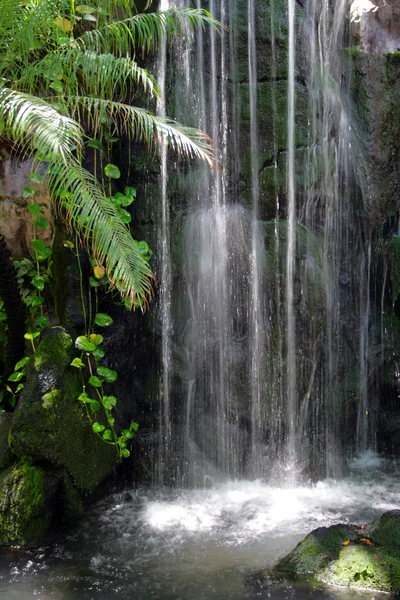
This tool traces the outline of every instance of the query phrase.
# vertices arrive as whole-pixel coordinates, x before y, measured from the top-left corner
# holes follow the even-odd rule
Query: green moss
[[[363,588],[391,592],[398,592],[400,589],[400,562],[399,558],[389,554],[381,549],[367,546],[359,543],[350,545],[344,548],[340,551],[338,559],[333,562],[325,571],[318,575],[318,579],[326,583],[354,588]]]
[[[54,366],[65,365],[69,360],[74,347],[72,338],[67,334],[63,328],[59,327],[54,327],[49,330],[45,338],[42,339],[34,355],[34,363],[36,371],[41,371],[45,369],[49,366],[54,367]]]
[[[111,473],[117,462],[117,454],[114,447],[106,444],[94,434],[87,416],[82,406],[77,399],[82,390],[82,385],[77,370],[69,365],[75,353],[73,341],[63,328],[58,327],[46,330],[37,349],[37,359],[27,366],[27,381],[15,412],[10,433],[10,448],[19,458],[28,456],[35,462],[45,462],[56,468],[64,469],[82,494],[89,494]]]
[[[40,467],[27,464],[20,462],[1,474],[0,479],[0,544],[11,544],[32,545],[41,540],[48,530],[52,517],[51,502],[49,502],[55,488],[55,480],[46,474],[45,470]]]
[[[349,539],[356,539],[356,534],[354,529],[346,526],[335,526],[328,528],[319,528],[311,533],[286,557],[277,565],[277,571],[281,571],[306,575],[304,574],[314,575],[330,561],[334,560],[338,557],[344,542]]]
[[[385,514],[376,522],[361,530],[355,526],[339,525],[327,528],[319,528],[312,532],[286,557],[280,562],[272,574],[278,575],[287,573],[291,575],[304,576],[309,580],[353,588],[362,588],[399,593],[400,589],[400,511],[392,511]],[[263,571],[264,581],[268,575],[268,571]]]
[[[399,548],[400,552],[400,511],[389,511],[383,515],[378,521],[371,534],[371,537],[377,545],[378,544],[387,547]]]
[[[47,393],[42,396],[42,405],[44,409],[47,409],[52,407],[56,405],[57,401],[60,397],[62,392],[55,388],[54,389]]]

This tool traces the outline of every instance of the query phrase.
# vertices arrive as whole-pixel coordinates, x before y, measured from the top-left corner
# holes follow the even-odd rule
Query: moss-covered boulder
[[[368,589],[386,592],[400,593],[400,511],[391,511],[386,513],[377,521],[367,526],[343,525],[339,524],[328,528],[319,528],[310,533],[290,554],[280,561],[275,569],[263,571],[251,577],[252,584],[261,584],[279,576],[300,577],[327,584],[357,589]]]
[[[13,463],[15,458],[10,448],[8,443],[9,433],[12,421],[12,413],[2,412],[4,413],[0,413],[0,471],[8,467]]]
[[[41,341],[27,368],[27,381],[13,418],[9,441],[12,452],[20,458],[28,457],[35,463],[45,463],[56,469],[64,470],[82,495],[89,494],[111,473],[117,462],[117,454],[114,447],[104,443],[94,434],[86,414],[77,399],[82,390],[79,374],[70,364],[75,354],[74,342],[69,334],[61,327],[54,327],[46,330],[42,335]]]
[[[59,481],[57,474],[48,471],[41,467],[19,462],[1,473],[0,478],[0,544],[7,545],[11,544],[29,546],[34,545],[41,541],[47,532],[54,514]]]

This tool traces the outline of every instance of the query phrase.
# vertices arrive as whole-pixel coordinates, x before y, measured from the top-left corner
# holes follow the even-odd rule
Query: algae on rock
[[[77,400],[82,388],[78,371],[69,365],[75,354],[73,340],[62,327],[54,327],[44,331],[42,338],[33,358],[27,368],[27,381],[14,415],[10,436],[10,447],[14,454],[21,458],[27,457],[36,462],[45,462],[68,473],[74,484],[83,495],[91,493],[111,473],[117,462],[117,454],[114,447],[106,444],[95,435],[81,405]]]
[[[0,474],[0,544],[7,545],[34,545],[40,542],[46,534],[52,520],[56,499],[58,483],[58,476],[44,468],[19,462]]]
[[[379,591],[400,593],[400,511],[396,510],[387,512],[378,520],[366,526],[346,525],[340,524],[329,527],[318,528],[305,537],[289,555],[280,561],[275,569],[262,571],[251,577],[251,584],[262,585],[271,578],[284,575],[302,577],[327,584],[356,589],[361,588]]]

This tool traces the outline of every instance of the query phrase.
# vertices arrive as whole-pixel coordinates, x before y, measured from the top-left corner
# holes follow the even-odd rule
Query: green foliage
[[[201,132],[158,117],[132,104],[132,100],[139,95],[146,100],[158,95],[158,86],[151,74],[133,59],[137,54],[153,51],[162,39],[188,33],[187,26],[191,28],[217,25],[206,11],[193,9],[175,10],[152,14],[138,14],[133,0],[89,0],[84,4],[59,0],[3,0],[0,9],[0,136],[37,160],[47,165],[46,180],[52,196],[66,210],[68,227],[78,231],[80,240],[105,269],[105,275],[131,307],[145,307],[150,297],[153,278],[146,255],[140,252],[129,231],[130,216],[125,207],[111,201],[96,178],[82,168],[85,136],[91,138],[88,145],[98,153],[124,133],[154,149],[164,140],[169,142],[172,148],[185,156],[196,156],[212,165],[214,157],[209,138]],[[36,243],[37,261],[46,260],[46,250]],[[109,177],[118,177],[118,168],[108,164]],[[30,179],[34,183],[41,183],[42,177],[37,170]],[[37,215],[35,226],[46,228],[46,222]],[[34,195],[33,188],[26,188],[24,194],[28,198]]]
[[[114,370],[102,365],[97,362],[104,357],[104,351],[99,352],[99,347],[103,341],[103,335],[96,333],[78,337],[75,341],[75,347],[82,351],[81,356],[73,359],[70,365],[80,370],[82,377],[82,392],[77,399],[85,406],[88,418],[92,426],[93,432],[99,436],[103,441],[116,447],[120,459],[130,457],[130,452],[127,447],[128,442],[134,437],[134,433],[138,428],[138,424],[133,421],[129,427],[118,434],[114,428],[115,421],[112,412],[117,405],[117,398],[112,395],[106,395],[103,386],[114,383],[118,377],[118,373]],[[106,327],[112,324],[113,320],[109,315],[102,313],[96,313],[94,323],[99,326]],[[87,391],[87,387],[91,388],[90,392],[96,397],[91,397]],[[88,373],[87,384],[84,373]],[[103,423],[98,420],[102,414]]]

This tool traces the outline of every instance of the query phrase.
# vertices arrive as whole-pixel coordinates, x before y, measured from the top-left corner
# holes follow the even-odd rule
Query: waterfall
[[[287,184],[288,206],[288,229],[286,275],[286,301],[287,323],[287,401],[288,409],[287,413],[288,423],[287,458],[293,468],[296,458],[296,435],[297,395],[296,360],[296,330],[294,308],[294,278],[296,243],[296,199],[295,176],[295,0],[288,0],[289,53],[288,58],[288,135]]]
[[[259,224],[259,162],[257,98],[257,70],[255,5],[254,0],[248,0],[248,60],[249,82],[250,124],[251,188],[252,208],[250,297],[249,302],[250,307],[249,322],[250,354],[251,422],[251,470],[256,476],[260,474],[262,454],[261,450],[263,421],[262,414],[262,406],[265,391],[264,366],[265,358],[263,300],[263,266],[262,262],[263,244],[262,235]]]
[[[171,313],[171,294],[172,278],[171,271],[169,202],[167,190],[168,181],[167,158],[167,143],[162,140],[160,153],[161,207],[161,221],[159,231],[160,278],[161,355],[161,367],[159,397],[159,454],[157,480],[162,483],[171,443],[171,400],[170,396],[171,348],[172,318]],[[158,80],[160,87],[160,93],[157,104],[157,114],[162,117],[166,117],[166,80],[167,58],[167,42],[165,36],[161,41],[159,57]],[[160,0],[160,11],[168,10],[171,6],[170,0]]]
[[[160,470],[181,486],[204,486],[223,479],[261,477],[291,484],[312,477],[341,476],[344,457],[374,446],[369,384],[371,240],[364,240],[366,227],[359,210],[362,195],[357,166],[361,153],[353,125],[341,51],[346,43],[347,0],[331,5],[323,0],[308,0],[303,8],[288,0],[286,15],[276,18],[281,3],[246,0],[240,8],[235,0],[209,0],[209,11],[224,25],[219,33],[213,28],[185,34],[184,42],[178,45],[179,65],[161,44],[158,75],[162,91],[158,106],[159,115],[167,111],[176,119],[205,130],[213,138],[218,164],[215,173],[200,164],[189,167],[176,160],[168,160],[164,147],[161,152],[160,299],[161,313]],[[270,52],[268,70],[259,49],[259,35]],[[238,25],[246,13],[246,39]],[[174,6],[192,6],[191,0],[177,0]],[[167,79],[176,94],[166,98]],[[269,97],[270,111],[261,109]],[[272,181],[267,195],[264,181]]]

